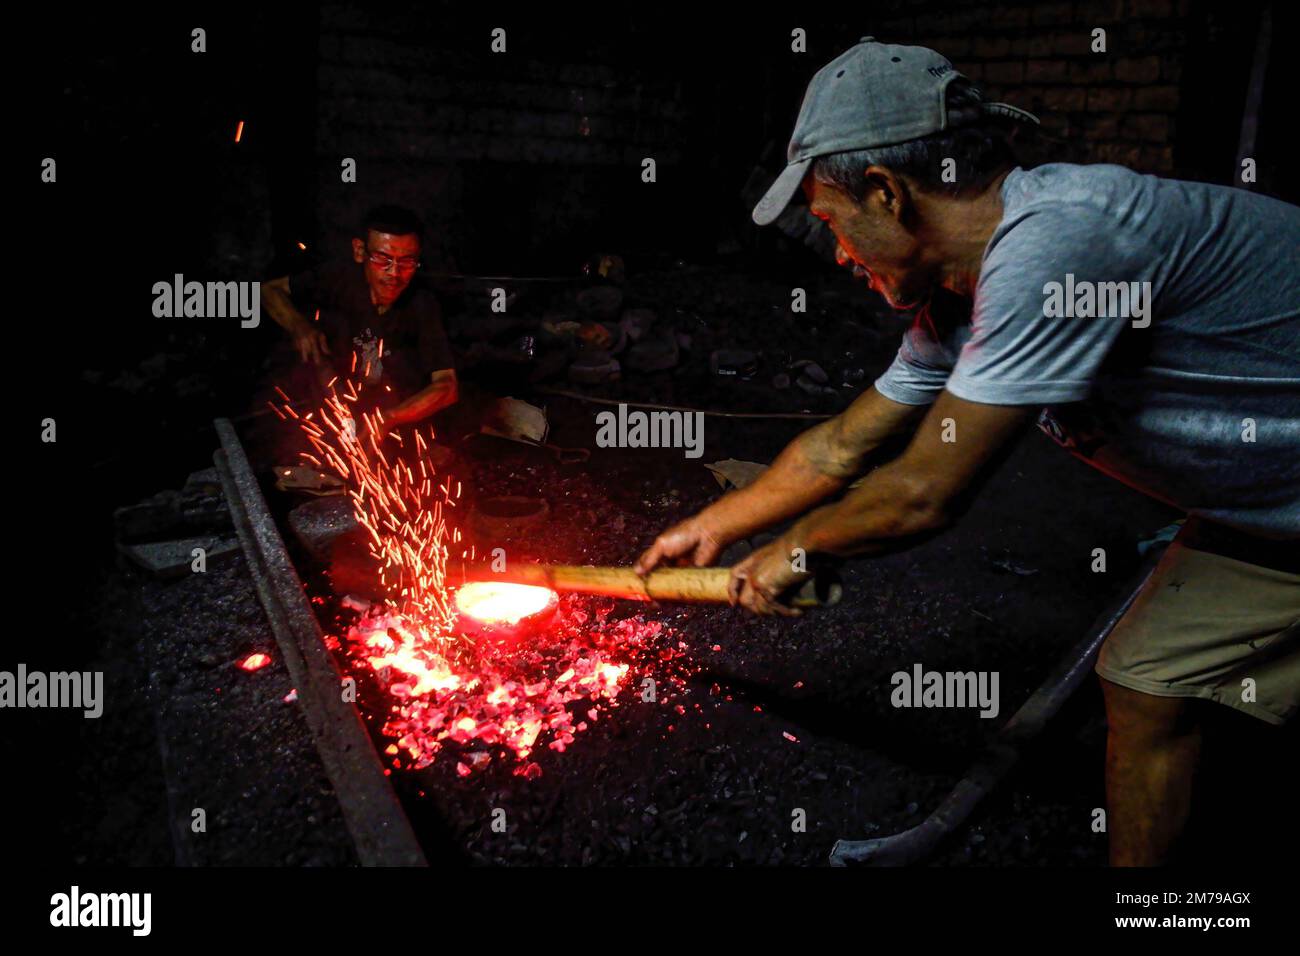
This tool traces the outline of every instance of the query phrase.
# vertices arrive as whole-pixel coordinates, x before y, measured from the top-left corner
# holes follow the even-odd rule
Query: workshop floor
[[[1135,544],[1175,518],[1169,510],[1093,472],[1032,430],[1014,449],[960,525],[905,553],[851,563],[845,568],[846,599],[839,608],[793,621],[752,619],[728,608],[616,607],[609,613],[666,621],[698,668],[677,708],[629,701],[563,753],[540,753],[541,777],[525,782],[503,763],[462,780],[450,760],[395,782],[433,855],[479,863],[821,864],[835,839],[888,834],[920,822],[964,772],[979,745],[1005,720],[1120,589],[1137,563]],[[112,724],[76,720],[66,728],[85,760],[78,772],[47,761],[50,855],[109,865],[170,862],[165,803],[133,614],[146,605],[140,590],[178,587],[140,580],[117,569],[108,547],[95,552],[80,604],[59,609],[83,666],[104,668],[128,705]],[[474,465],[475,494],[543,494],[552,504],[547,522],[513,558],[629,563],[659,530],[709,501],[719,490],[703,463],[728,458],[769,461],[802,423],[710,418],[702,460],[685,460],[680,451],[596,450],[587,466],[564,466],[524,448]],[[1091,832],[1092,809],[1102,805],[1104,730],[1097,683],[1090,679],[1012,778],[935,861],[942,864],[1097,865],[1105,861],[1105,837]],[[1194,859],[1261,852],[1295,832],[1258,834],[1250,821],[1287,818],[1234,802],[1235,774],[1270,775],[1296,737],[1246,723],[1207,764]],[[931,670],[998,670],[1003,710],[997,720],[982,720],[972,711],[895,709],[889,705],[890,674],[919,662]],[[690,368],[622,382],[615,395],[716,407],[751,407],[766,395],[764,384],[708,381],[695,360]],[[554,397],[545,400],[556,444],[592,446],[596,406]],[[722,276],[731,325],[711,331],[718,344],[736,337],[750,300],[772,295],[751,278]],[[202,438],[174,443],[170,474],[136,490],[146,494],[207,461]],[[888,361],[889,338],[874,331],[853,349],[869,378]],[[846,342],[792,331],[789,340],[808,344],[801,356],[834,365]],[[503,808],[516,828],[505,838],[487,826],[493,808]],[[1092,574],[1088,564],[1094,547],[1107,549],[1109,573]],[[120,471],[97,492],[124,504]],[[807,832],[792,832],[794,811],[806,811]],[[782,396],[767,408],[802,404]]]

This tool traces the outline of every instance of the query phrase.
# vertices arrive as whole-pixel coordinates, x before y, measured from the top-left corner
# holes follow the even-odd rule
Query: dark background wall
[[[1256,0],[1090,0],[1049,4],[883,0],[847,14],[839,7],[774,16],[751,7],[625,9],[576,5],[523,13],[396,0],[383,4],[215,6],[146,15],[90,10],[63,24],[33,12],[13,25],[40,65],[15,105],[26,178],[50,155],[60,163],[58,185],[33,184],[26,248],[39,251],[23,274],[58,342],[38,389],[40,416],[95,408],[104,421],[82,440],[98,444],[99,472],[126,481],[126,462],[183,433],[202,446],[211,416],[247,405],[251,379],[282,335],[268,320],[254,333],[228,323],[183,324],[150,316],[151,284],[179,272],[200,279],[265,278],[344,252],[358,214],[375,200],[392,199],[413,205],[433,226],[428,269],[488,275],[574,275],[593,253],[616,251],[634,268],[680,260],[771,275],[820,269],[815,259],[772,229],[755,229],[741,194],[757,163],[778,167],[807,81],[817,68],[863,35],[935,45],[993,94],[1039,113],[1044,130],[1026,160],[1116,161],[1163,174],[1230,183],[1262,7]],[[1294,179],[1283,175],[1286,20],[1276,3],[1258,149],[1260,189],[1296,201]],[[344,156],[358,160],[358,183],[339,181]],[[190,30],[207,29],[208,53],[191,53]],[[507,29],[507,53],[489,50],[493,26]],[[808,53],[790,52],[792,28],[807,30]],[[1089,52],[1090,31],[1107,30],[1107,53]],[[657,183],[640,181],[645,156],[657,160]]]
[[[762,152],[779,161],[806,81],[820,65],[867,32],[889,41],[923,43],[942,51],[993,96],[1030,109],[1044,120],[1034,159],[1121,163],[1143,171],[1223,182],[1230,181],[1261,9],[1259,3],[1209,4],[1192,0],[1090,0],[1076,3],[898,2],[872,3],[852,22],[818,22],[797,12],[778,23],[749,9],[730,18],[657,17],[580,8],[546,21],[502,17],[448,21],[448,9],[426,4],[389,4],[378,18],[351,5],[329,4],[319,10],[315,144],[316,232],[332,248],[371,197],[389,194],[422,210],[451,260],[478,271],[564,269],[594,247],[700,255],[727,238],[745,238],[749,230],[737,191]],[[362,169],[358,188],[339,183],[342,156],[357,157]],[[658,162],[660,182],[648,189],[639,180],[640,161],[649,155]],[[1263,156],[1265,187],[1281,188],[1279,155]],[[507,27],[508,53],[491,54],[487,38],[493,25]],[[807,29],[809,53],[790,52],[789,29]],[[1106,53],[1091,53],[1092,29],[1106,30]]]
[[[46,50],[54,81],[29,91],[39,155],[59,155],[65,175],[59,191],[83,217],[88,248],[110,249],[124,228],[166,231],[169,258],[230,277],[288,268],[339,248],[364,206],[385,197],[412,204],[430,221],[437,247],[431,255],[477,273],[568,271],[594,250],[700,257],[728,240],[760,245],[739,194],[755,162],[779,163],[807,80],[817,68],[863,35],[934,46],[996,97],[1030,109],[1044,121],[1040,140],[1027,159],[1119,162],[1147,172],[1230,182],[1263,4],[1172,0],[1086,0],[1058,3],[885,0],[833,19],[793,11],[780,21],[742,5],[705,12],[685,7],[648,13],[575,5],[549,13],[479,12],[462,4],[395,1],[379,5],[338,3],[216,7],[144,18],[91,12],[69,32],[46,22],[23,32]],[[1276,7],[1259,145],[1260,189],[1296,199],[1282,168],[1282,4]],[[338,175],[344,156],[358,160],[358,183],[345,186]],[[208,53],[190,53],[189,30],[207,28]],[[808,33],[808,53],[791,53],[789,31],[797,26]],[[507,54],[489,51],[492,27],[507,29]],[[1107,53],[1089,52],[1092,29],[1107,30]],[[659,182],[641,183],[640,162],[655,158]],[[238,120],[246,121],[241,144],[232,142]]]

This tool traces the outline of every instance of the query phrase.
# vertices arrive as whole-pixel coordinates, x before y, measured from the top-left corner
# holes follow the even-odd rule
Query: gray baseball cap
[[[814,159],[828,154],[893,145],[947,129],[951,124],[946,105],[946,90],[953,79],[966,79],[943,55],[924,47],[878,43],[873,37],[867,37],[821,69],[808,86],[789,146],[787,165],[752,212],[753,221],[764,226],[777,218],[794,196]],[[1034,115],[1006,104],[986,102],[981,105],[981,112],[1037,125]]]

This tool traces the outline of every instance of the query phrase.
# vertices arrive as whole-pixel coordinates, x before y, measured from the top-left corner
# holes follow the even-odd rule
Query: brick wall
[[[1183,60],[1187,49],[1189,0],[1083,0],[1071,3],[982,3],[953,10],[953,4],[895,4],[898,12],[880,21],[881,38],[926,44],[945,54],[990,96],[1030,110],[1041,118],[1043,138],[1056,158],[1077,162],[1115,162],[1148,172],[1168,174],[1175,170],[1174,150]],[[1105,29],[1106,53],[1091,52],[1093,29]]]
[[[634,219],[651,194],[637,188],[641,159],[653,155],[660,175],[681,161],[685,138],[679,85],[667,71],[630,70],[606,50],[588,58],[582,43],[571,43],[573,62],[563,62],[565,43],[540,43],[523,27],[508,26],[506,55],[491,53],[489,28],[468,26],[447,12],[428,14],[420,5],[389,7],[386,17],[345,5],[326,5],[320,15],[316,149],[319,161],[318,197],[325,240],[335,249],[366,206],[386,198],[415,207],[429,222],[437,256],[501,268],[513,259],[536,269],[572,267],[577,263],[548,261],[548,249],[596,248],[606,237],[605,209],[615,205]],[[348,187],[340,183],[339,162],[343,156],[358,160],[358,184]],[[546,62],[528,53],[538,47],[551,57]],[[439,29],[440,15],[454,28]]]
[[[923,43],[944,53],[991,96],[1036,112],[1044,125],[1025,161],[1116,162],[1145,172],[1230,182],[1261,0],[1076,0],[1042,3],[1007,0],[878,0],[849,17],[836,8],[834,23],[791,10],[786,22],[735,13],[632,15],[589,6],[526,23],[502,14],[509,52],[498,56],[489,50],[490,19],[469,23],[465,5],[392,0],[380,9],[330,3],[314,14],[314,195],[311,200],[325,248],[339,249],[365,207],[382,198],[411,205],[432,225],[434,261],[442,253],[469,272],[572,272],[580,258],[597,251],[697,254],[726,238],[753,236],[739,193],[759,156],[783,153],[806,81],[818,67],[867,33],[886,41]],[[658,162],[659,182],[650,189],[640,182],[639,163],[648,155]],[[808,53],[790,52],[789,30],[798,25],[808,29]],[[339,160],[358,159],[358,184],[339,183]],[[1106,52],[1091,52],[1092,29],[1106,30]],[[1276,171],[1285,154],[1274,149],[1272,180],[1290,182]]]

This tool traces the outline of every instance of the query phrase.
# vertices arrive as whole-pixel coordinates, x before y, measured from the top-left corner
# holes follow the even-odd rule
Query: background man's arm
[[[927,406],[901,404],[883,396],[873,386],[865,391],[843,413],[800,434],[752,485],[729,493],[692,518],[662,533],[637,562],[637,570],[644,574],[666,559],[689,558],[697,565],[711,564],[727,545],[800,514],[841,491],[863,471],[871,454],[891,435],[908,432],[923,415]]]
[[[303,360],[321,364],[329,353],[325,335],[299,311],[292,301],[288,275],[261,283],[262,300],[273,320],[290,334]]]
[[[385,412],[384,417],[385,421],[392,424],[409,424],[417,422],[458,401],[458,382],[455,370],[448,368],[433,372],[431,384]]]

